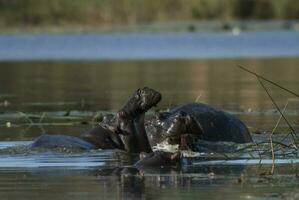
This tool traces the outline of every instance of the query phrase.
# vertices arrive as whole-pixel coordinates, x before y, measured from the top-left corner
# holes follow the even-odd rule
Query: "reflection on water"
[[[65,63],[51,62],[0,63],[0,78],[1,82],[0,89],[0,94],[2,109],[11,110],[24,109],[44,111],[50,109],[63,110],[69,108],[84,110],[115,110],[120,107],[134,89],[145,85],[155,88],[163,93],[163,100],[160,104],[161,108],[198,100],[224,108],[231,108],[235,110],[242,108],[264,109],[272,106],[266,95],[253,76],[237,68],[238,64],[246,66],[294,91],[299,91],[297,79],[299,58],[289,59],[263,59],[205,60],[183,61],[140,61],[108,62],[69,62]],[[288,96],[279,89],[269,86],[278,103],[285,103]],[[4,99],[9,102],[6,108],[3,103]]]
[[[238,115],[254,130],[271,130],[278,114],[262,88],[253,76],[237,68],[237,64],[244,65],[291,90],[299,93],[297,73],[299,73],[299,59],[295,58],[275,59],[231,59],[217,60],[139,61],[107,62],[32,62],[0,63],[0,109],[6,112],[1,121],[4,123],[8,120],[5,116],[9,115],[8,111],[38,112],[39,117],[46,111],[62,111],[58,114],[63,115],[69,111],[72,111],[71,115],[78,117],[78,113],[73,115],[73,110],[91,111],[90,118],[93,111],[117,111],[134,89],[145,86],[153,87],[162,93],[163,98],[157,107],[163,109],[188,102],[198,101],[210,104]],[[293,98],[289,103],[286,113],[296,127],[298,123],[298,112],[299,104],[292,96],[273,86],[266,84],[277,103],[283,107],[289,98]],[[55,127],[46,126],[46,131],[50,131],[65,133],[78,133],[90,127],[77,124],[72,127],[59,126]],[[15,130],[0,128],[2,137],[9,134],[11,138],[25,128],[17,126]],[[33,132],[37,135],[40,129],[33,128]],[[26,134],[22,133],[22,138],[26,138]],[[17,113],[21,118],[26,119]],[[286,126],[282,123],[282,128]],[[278,130],[278,132],[286,129]]]
[[[211,166],[208,168],[203,168],[191,169],[184,171],[169,170],[164,172],[139,172],[132,169],[123,169],[121,170],[113,169],[73,170],[55,169],[7,170],[0,170],[0,191],[1,199],[33,199],[37,198],[46,200],[51,199],[175,199],[198,199],[202,198],[209,199],[280,199],[283,194],[291,191],[298,187],[298,181],[294,173],[294,169],[289,166],[280,166],[277,170],[277,174],[273,176],[263,175],[270,168],[266,166],[250,166],[243,168],[238,166],[224,167]]]

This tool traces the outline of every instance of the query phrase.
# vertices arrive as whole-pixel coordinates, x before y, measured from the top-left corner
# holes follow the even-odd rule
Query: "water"
[[[37,123],[42,120],[44,129],[48,132],[72,134],[76,135],[92,126],[80,123],[85,121],[89,122],[96,112],[104,111],[108,112],[117,111],[136,88],[147,86],[154,88],[161,92],[163,96],[161,101],[156,109],[164,109],[189,102],[200,101],[220,108],[236,115],[246,122],[252,131],[261,130],[271,131],[279,115],[263,89],[259,84],[255,77],[237,68],[236,64],[241,64],[294,91],[299,93],[298,82],[298,58],[274,58],[270,59],[225,59],[209,60],[145,61],[73,62],[2,62],[0,69],[1,78],[0,92],[0,105],[3,112],[0,116],[1,132],[0,138],[4,140],[25,139],[32,139],[39,135],[41,131],[39,126],[28,127],[31,122],[24,114],[16,111],[21,111],[30,115],[30,119]],[[283,108],[289,99],[286,115],[296,129],[298,125],[298,100],[287,93],[271,85],[266,84],[278,105]],[[277,131],[286,131],[286,125],[283,120]],[[8,129],[4,126],[7,121],[12,122],[12,128]]]
[[[44,131],[51,133],[59,133],[76,136],[92,127],[94,117],[103,113],[109,113],[117,111],[136,88],[147,86],[154,88],[162,93],[163,99],[154,110],[164,110],[183,103],[197,101],[210,104],[233,114],[242,119],[253,132],[271,131],[280,116],[255,77],[237,68],[236,65],[243,65],[299,94],[298,68],[299,62],[298,33],[293,31],[279,32],[242,33],[238,37],[227,33],[199,33],[124,34],[102,35],[93,34],[81,35],[4,35],[0,35],[0,110],[0,199],[170,199],[218,198],[237,199],[283,199],[296,196],[298,184],[298,156],[277,157],[274,175],[267,175],[272,166],[271,156],[265,155],[262,160],[249,158],[227,160],[221,159],[206,161],[197,160],[180,169],[174,168],[155,169],[138,171],[132,168],[131,158],[121,152],[109,151],[71,152],[67,150],[57,151],[30,151],[26,146]],[[282,108],[288,102],[285,115],[297,131],[299,123],[298,99],[271,85],[266,84],[278,105]],[[289,133],[288,125],[282,121],[276,132],[282,134]],[[268,135],[254,135],[257,141],[268,141]]]
[[[1,179],[1,188],[0,193],[2,199],[32,199],[36,198],[47,199],[83,199],[87,198],[92,199],[146,199],[150,198],[161,199],[187,199],[202,198],[217,199],[221,198],[230,199],[281,199],[281,193],[289,192],[295,189],[298,185],[296,178],[290,172],[286,174],[284,166],[278,169],[284,174],[275,179],[268,176],[253,177],[251,173],[259,173],[266,169],[251,168],[244,171],[243,177],[245,182],[238,182],[239,175],[235,175],[237,170],[233,168],[225,170],[226,174],[210,175],[206,173],[190,173],[178,174],[172,171],[171,175],[159,174],[147,174],[143,180],[138,175],[134,176],[101,176],[97,171],[75,170],[64,172],[66,174],[61,175],[62,170],[54,170],[40,169],[29,171],[25,170],[13,171],[0,171]]]
[[[208,58],[225,58],[248,57],[260,57],[299,56],[299,32],[295,31],[275,31],[271,32],[246,32],[236,35],[229,32],[225,33],[146,33],[140,34],[136,33],[118,34],[55,34],[21,35],[0,35],[0,60],[58,60],[62,59],[75,60],[106,60],[149,59],[185,59]]]

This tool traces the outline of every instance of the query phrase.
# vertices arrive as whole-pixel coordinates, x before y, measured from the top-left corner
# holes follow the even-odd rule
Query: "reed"
[[[242,69],[242,70],[254,75],[258,78],[270,83],[275,86],[299,98],[299,94],[295,93],[295,92],[288,89],[282,86],[277,83],[275,83],[275,82],[268,79],[261,75],[257,74],[257,73],[252,71],[247,68],[244,67],[240,65],[237,65],[238,68]]]
[[[281,110],[277,104],[274,99],[271,95],[269,91],[266,87],[262,80],[266,81],[293,95],[297,97],[299,97],[299,95],[292,91],[282,86],[277,83],[266,78],[240,65],[237,65],[237,67],[255,76],[262,87],[271,101],[273,105],[274,105],[276,109],[280,114],[280,118],[284,119],[284,120],[288,126],[291,132],[290,133],[292,137],[293,141],[293,144],[296,149],[298,148],[298,143],[297,145],[298,139],[298,137],[295,130],[287,119],[284,114],[287,104],[285,106],[283,111],[281,111]],[[273,145],[272,136],[276,127],[280,121],[282,119],[279,119],[279,120],[274,128],[270,137],[270,141],[272,154],[272,157],[274,153],[273,150]]]

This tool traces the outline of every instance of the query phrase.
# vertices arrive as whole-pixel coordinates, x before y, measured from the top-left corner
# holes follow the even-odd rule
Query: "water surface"
[[[128,35],[124,34],[106,35],[91,34],[87,35],[0,35],[0,117],[0,199],[190,199],[200,198],[217,199],[278,199],[295,196],[298,185],[298,155],[276,158],[275,175],[269,175],[272,165],[272,158],[268,154],[261,159],[247,157],[242,159],[204,161],[200,160],[180,168],[145,170],[137,171],[122,153],[110,151],[72,152],[67,150],[59,151],[30,151],[26,146],[43,132],[54,134],[59,133],[76,136],[94,126],[97,118],[103,114],[116,112],[136,88],[147,86],[154,88],[161,92],[163,97],[157,108],[152,109],[151,114],[156,110],[164,110],[189,102],[203,102],[227,111],[241,118],[253,132],[271,131],[280,116],[255,77],[239,69],[235,65],[243,65],[299,94],[299,83],[297,75],[299,71],[299,54],[298,33],[294,31],[277,32],[243,33],[237,37],[229,33],[208,34],[188,33]],[[272,96],[282,109],[288,101],[285,115],[293,127],[297,132],[299,122],[298,99],[276,87],[266,84]],[[277,129],[276,134],[286,134],[291,131],[283,120]],[[269,135],[263,134],[257,141],[268,140]]]
[[[90,122],[93,116],[102,112],[115,112],[120,108],[132,92],[137,88],[148,86],[156,89],[162,93],[162,100],[154,110],[166,109],[189,102],[203,102],[235,114],[245,121],[252,130],[272,130],[279,114],[255,77],[235,67],[240,64],[280,84],[289,89],[299,93],[298,70],[299,58],[276,58],[272,59],[224,59],[210,60],[146,61],[72,62],[0,62],[0,92],[0,104],[2,112],[0,119],[3,125],[1,129],[1,139],[30,139],[39,135],[41,130],[37,125],[24,133],[24,126],[28,127],[31,122],[44,122],[43,127],[47,132],[57,132],[73,134],[77,134],[91,127],[79,123],[85,121]],[[278,105],[282,108],[289,101],[286,113],[294,127],[298,127],[298,99],[278,88],[266,83],[268,89]],[[12,129],[4,126],[7,121],[12,122]],[[27,119],[24,113],[30,114],[30,120]],[[282,122],[279,131],[286,125]],[[56,123],[54,127],[50,125]]]
[[[99,33],[67,34],[40,34],[32,35],[28,34],[4,35],[0,35],[0,60],[95,60],[99,60],[158,59],[187,59],[210,58],[225,58],[248,57],[256,58],[290,56],[299,56],[299,31],[290,30],[288,31],[243,32],[236,35],[229,32],[209,33],[131,33],[97,34]]]

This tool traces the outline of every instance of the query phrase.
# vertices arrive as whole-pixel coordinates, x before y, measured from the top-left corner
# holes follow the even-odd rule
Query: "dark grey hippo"
[[[161,94],[155,90],[145,87],[145,88],[136,90],[130,97],[123,107],[116,115],[116,119],[114,123],[106,122],[83,134],[79,137],[74,137],[62,135],[49,135],[45,134],[35,140],[30,147],[44,147],[48,148],[55,147],[72,147],[84,149],[94,149],[98,148],[105,149],[121,149],[131,153],[139,153],[143,152],[150,153],[134,165],[139,168],[145,166],[166,166],[179,164],[180,158],[180,153],[175,154],[163,152],[153,152],[148,138],[145,127],[145,114],[149,109],[157,104],[161,99]],[[252,141],[250,134],[245,124],[235,117],[229,114],[204,104],[196,103],[189,103],[175,108],[166,113],[161,114],[158,120],[149,120],[148,124],[160,127],[164,133],[156,132],[151,135],[165,139],[166,137],[171,142],[180,144],[182,149],[186,146],[191,146],[190,141],[194,143],[195,140],[188,140],[187,135],[191,135],[203,140],[212,141],[229,141],[239,143],[246,143]],[[172,138],[177,138],[171,141]]]
[[[148,135],[152,144],[153,145],[166,139],[171,144],[179,144],[181,150],[190,149],[194,151],[200,151],[204,148],[198,148],[199,140],[204,140],[212,142],[216,142],[225,141],[239,143],[248,143],[253,141],[247,127],[242,121],[230,114],[212,107],[208,105],[200,103],[189,103],[172,109],[168,112],[160,113],[158,119],[150,119],[147,123],[147,129],[150,133]],[[172,166],[177,165],[180,161],[180,153],[170,153],[157,151],[146,156],[135,164],[136,167],[141,168],[164,166]]]
[[[244,143],[253,142],[249,131],[246,125],[242,121],[230,114],[212,107],[208,105],[200,103],[190,103],[172,109],[168,112],[162,113],[156,123],[163,129],[164,135],[172,140],[185,134],[190,134],[198,136],[199,139],[210,141],[226,141],[238,143]]]
[[[32,148],[40,147],[49,148],[65,147],[69,148],[90,149],[119,149],[134,153],[147,152],[152,152],[151,148],[147,138],[144,126],[144,116],[145,112],[158,103],[161,99],[161,94],[153,89],[146,87],[135,91],[120,111],[116,114],[116,123],[113,127],[109,124],[101,124],[87,132],[82,134],[80,137],[76,137],[63,135],[54,135],[44,134],[35,140],[31,145]]]

